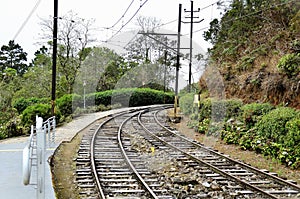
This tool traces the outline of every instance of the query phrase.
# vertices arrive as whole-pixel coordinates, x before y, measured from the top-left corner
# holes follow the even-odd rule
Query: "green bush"
[[[193,110],[194,103],[193,105],[194,98],[194,93],[189,93],[185,95],[180,97],[179,103],[180,109],[181,112],[186,115],[190,115],[193,111]]]
[[[113,90],[109,90],[101,92],[100,92],[93,94],[92,93],[89,97],[88,95],[88,104],[90,104],[94,103],[94,105],[98,105],[96,106],[102,105],[106,106],[111,105],[111,101],[113,92]]]
[[[281,107],[271,111],[262,117],[260,121],[255,125],[258,131],[257,133],[262,137],[264,137],[276,143],[283,143],[284,140],[287,133],[287,131],[285,127],[287,122],[292,119],[297,115],[297,113],[294,109],[287,107]]]
[[[287,122],[285,126],[287,133],[286,138],[285,136],[284,142],[285,146],[291,147],[295,147],[296,145],[300,143],[300,118],[293,118],[293,119]]]
[[[250,103],[252,104],[247,104],[241,107],[241,122],[242,120],[247,128],[248,129],[252,128],[261,118],[264,115],[273,109],[274,109],[274,106],[268,103]]]
[[[92,103],[94,101],[96,106],[103,105],[107,106],[117,104],[119,104],[124,107],[129,106],[129,107],[156,104],[164,104],[173,103],[174,101],[174,94],[168,92],[164,93],[163,91],[159,91],[147,88],[128,88],[126,89],[112,90],[101,92],[96,93],[88,95],[87,98],[88,103]]]
[[[245,134],[246,130],[244,127],[244,124],[240,122],[239,121],[232,118],[233,119],[228,120],[224,125],[224,129],[221,132],[221,139],[222,139],[228,144],[239,144],[239,141],[244,134]]]
[[[42,117],[44,121],[51,117],[51,105],[49,104],[35,104],[37,105],[28,106],[23,112],[21,118],[21,122],[24,127],[28,129],[29,129],[31,125],[35,125],[36,123],[36,116]],[[59,121],[61,116],[59,109],[56,109],[56,120]]]
[[[297,54],[295,53],[291,54],[288,54],[284,56],[280,59],[278,64],[277,67],[278,67],[280,71],[282,71],[290,77],[297,76],[299,74],[300,70],[300,53]]]
[[[199,120],[201,121],[206,118],[212,119],[215,121],[226,121],[231,118],[237,117],[240,113],[240,109],[243,104],[241,100],[232,99],[228,100],[219,100],[207,98],[201,101],[200,104]]]
[[[22,97],[20,98],[19,98],[12,103],[13,108],[17,109],[17,110],[19,114],[23,112],[27,107],[35,104],[42,103],[47,104],[45,103],[50,103],[50,100],[47,98],[35,98],[37,97],[27,98]]]
[[[78,106],[79,108],[83,106],[83,100],[81,96],[76,94],[67,94],[61,97],[56,100],[56,105],[60,111],[60,113],[65,117],[67,117],[70,116],[73,112],[74,109],[75,111]]]

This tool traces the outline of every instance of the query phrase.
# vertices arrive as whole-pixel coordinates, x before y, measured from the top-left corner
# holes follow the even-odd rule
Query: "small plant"
[[[241,113],[240,117],[241,119],[248,129],[253,128],[256,123],[261,119],[261,117],[273,109],[274,109],[274,106],[268,103],[250,103],[252,104],[247,104],[241,107]]]
[[[179,103],[180,107],[180,111],[181,110],[183,114],[188,115],[192,113],[193,111],[193,105],[194,95],[193,93],[189,93],[181,97],[180,98]]]
[[[278,69],[284,73],[289,77],[297,76],[299,74],[300,70],[300,53],[294,53],[292,54],[288,54],[282,57],[279,61],[278,66],[277,64]]]
[[[286,123],[290,120],[294,118],[297,114],[295,110],[291,108],[287,107],[280,107],[271,111],[267,114],[262,117],[261,119],[256,125],[258,131],[258,135],[259,135],[274,142],[278,143],[282,143],[286,138],[287,131],[285,127]]]

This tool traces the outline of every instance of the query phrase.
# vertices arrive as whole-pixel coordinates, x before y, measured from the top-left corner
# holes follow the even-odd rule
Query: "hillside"
[[[300,10],[300,1],[292,0],[247,0],[246,2],[241,0],[233,0],[231,4],[220,21],[216,20],[212,20],[210,29],[204,35],[206,40],[211,42],[214,46],[210,51],[210,64],[211,68],[218,69],[224,83],[225,92],[226,98],[241,98],[245,103],[254,102],[269,102],[277,105],[282,104],[300,109]],[[207,70],[200,81],[200,87],[204,88],[208,86],[207,79],[212,77],[211,70]],[[218,86],[217,81],[213,85]]]

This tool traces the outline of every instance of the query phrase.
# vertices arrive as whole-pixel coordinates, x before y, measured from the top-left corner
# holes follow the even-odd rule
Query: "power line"
[[[127,24],[131,22],[131,21],[137,14],[140,10],[148,1],[149,0],[145,0],[145,2],[141,4],[140,5],[140,6],[130,19],[124,24],[122,25],[120,29],[107,40],[107,41],[112,39],[114,37],[121,32],[121,31]]]
[[[125,11],[119,19],[109,28],[108,29],[114,28],[125,16],[128,11],[132,5],[134,1],[134,0],[131,1],[131,2]]]
[[[209,5],[202,8],[200,8],[200,10],[204,10],[208,8],[213,6],[214,5],[219,3],[221,1],[216,1],[218,2],[215,2]],[[172,20],[168,22],[162,24],[157,27],[161,27],[172,23],[177,22],[177,19],[173,19],[175,20]]]
[[[42,0],[38,0],[33,8],[25,20],[21,26],[18,30],[14,37],[13,38],[14,41],[23,29],[31,17],[38,7],[41,1]]]
[[[244,15],[240,17],[232,19],[222,22],[222,23],[226,23],[239,20],[250,16],[254,15],[263,11],[265,11],[276,7],[279,6],[285,5],[291,3],[295,1],[298,1],[296,0],[291,0],[287,2],[274,5],[268,8],[267,8],[253,12],[246,15]],[[210,28],[209,26],[207,27],[205,27],[195,31],[193,33],[199,32],[206,29]],[[189,34],[184,34],[186,35],[182,35],[185,36]]]
[[[162,24],[156,27],[158,27],[158,28],[169,24],[173,23],[177,21],[177,19],[170,21]]]

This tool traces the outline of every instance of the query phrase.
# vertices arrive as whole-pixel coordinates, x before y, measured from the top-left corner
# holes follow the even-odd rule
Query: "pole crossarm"
[[[150,35],[156,35],[171,36],[176,36],[179,34],[173,33],[162,33],[148,32],[140,32],[137,34]]]
[[[178,48],[175,48],[171,47],[164,43],[152,36],[150,35],[159,35],[174,36],[178,36],[178,34],[170,34],[166,33],[168,34],[162,33],[150,33],[140,32],[137,34],[141,34],[147,36],[152,39],[161,44],[168,49],[172,50],[173,52],[177,53],[177,50],[174,50]],[[182,49],[190,49],[188,48],[179,48]],[[180,56],[185,56],[182,54],[180,54]]]
[[[193,21],[193,23],[201,23],[204,19],[199,20],[201,21]],[[186,22],[182,21],[182,23],[187,24],[188,23],[192,23],[190,22]],[[195,19],[196,18],[200,18],[198,17],[192,17]],[[193,19],[190,17],[185,17],[188,18]]]

